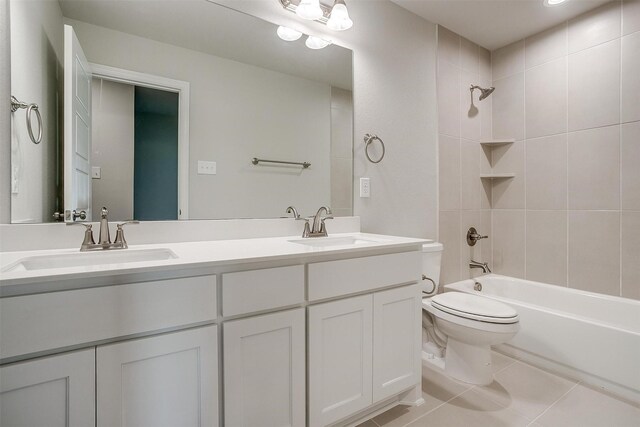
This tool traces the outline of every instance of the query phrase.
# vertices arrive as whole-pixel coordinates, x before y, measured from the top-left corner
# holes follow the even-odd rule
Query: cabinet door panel
[[[421,293],[418,284],[373,294],[374,323],[373,346],[373,401],[377,402],[400,392],[419,383],[421,378]]]
[[[287,311],[228,322],[224,324],[224,367],[225,425],[229,427],[283,426],[305,426],[305,321],[304,308]]]
[[[366,295],[309,307],[308,318],[309,340],[309,393],[310,427],[323,426],[339,420],[370,405],[372,400],[372,295]]]
[[[0,426],[5,427],[23,426],[36,427],[80,427],[95,425],[95,349],[89,349],[0,367]]]
[[[97,351],[97,421],[99,427],[133,426],[139,427],[218,426],[218,397],[217,326],[209,326],[100,347]]]

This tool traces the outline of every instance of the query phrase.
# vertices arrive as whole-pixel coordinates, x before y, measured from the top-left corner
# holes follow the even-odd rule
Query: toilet
[[[519,322],[518,313],[509,305],[481,296],[459,292],[447,292],[437,295],[443,244],[434,242],[423,245],[422,255],[423,259],[423,301],[423,359],[441,369],[448,375],[458,380],[477,385],[487,385],[493,381],[493,373],[491,365],[491,346],[503,343],[511,339],[519,331]]]

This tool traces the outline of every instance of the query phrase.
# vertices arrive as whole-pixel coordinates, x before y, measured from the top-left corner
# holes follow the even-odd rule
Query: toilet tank
[[[437,287],[439,283],[442,253],[443,249],[443,244],[436,242],[432,242],[423,245],[422,250],[422,274],[428,278],[433,280],[433,284],[430,280],[424,279],[421,282],[424,292],[429,295],[435,294],[437,291]]]

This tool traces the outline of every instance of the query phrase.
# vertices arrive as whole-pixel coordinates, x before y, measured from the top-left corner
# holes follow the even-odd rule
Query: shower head
[[[485,99],[492,94],[495,89],[494,87],[487,88],[483,88],[479,86],[475,85],[471,85],[470,89],[472,93],[474,89],[479,89],[481,92],[479,99],[481,101]]]

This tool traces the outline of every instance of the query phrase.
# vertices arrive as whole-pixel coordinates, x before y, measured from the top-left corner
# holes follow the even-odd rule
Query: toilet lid
[[[448,292],[434,296],[431,300],[432,305],[436,308],[448,313],[465,318],[495,323],[514,323],[518,321],[518,315],[517,311],[508,305],[485,297],[459,292]]]

